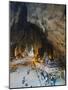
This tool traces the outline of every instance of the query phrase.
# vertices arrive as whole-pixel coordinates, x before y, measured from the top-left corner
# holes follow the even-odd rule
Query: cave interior
[[[44,32],[43,29],[38,26],[38,25],[27,20],[28,13],[28,9],[26,8],[28,8],[26,3],[23,3],[23,4],[19,2],[20,3],[14,2],[16,3],[12,2],[10,4],[10,60],[13,60],[14,58],[18,59],[20,58],[24,58],[24,56],[28,56],[31,51],[31,56],[32,54],[37,62],[43,61],[41,62],[48,64],[46,60],[47,57],[51,62],[55,62],[59,64],[59,66],[64,67],[65,67],[65,52],[64,52],[59,49],[59,48],[55,46],[56,45],[52,43],[57,41],[53,40],[53,42],[47,38],[49,37],[48,35],[48,31],[46,27]],[[12,17],[13,15],[14,13],[14,18]],[[65,47],[64,46],[64,51],[65,51]]]

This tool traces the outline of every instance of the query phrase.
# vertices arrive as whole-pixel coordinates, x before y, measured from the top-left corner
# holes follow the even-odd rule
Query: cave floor
[[[46,65],[40,64],[41,63],[37,63],[34,65],[29,64],[27,65],[18,65],[16,70],[14,71],[10,71],[10,88],[17,88],[32,87],[47,86],[52,86],[61,85],[65,85],[65,70],[61,69],[57,67],[53,68],[55,67],[51,68]],[[26,59],[25,57],[24,59]]]

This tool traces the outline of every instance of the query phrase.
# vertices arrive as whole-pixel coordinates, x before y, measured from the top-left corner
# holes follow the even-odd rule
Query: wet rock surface
[[[31,87],[42,86],[50,86],[61,85],[65,85],[65,81],[63,77],[62,79],[61,71],[58,67],[58,71],[56,73],[56,69],[55,67],[53,72],[53,69],[51,72],[38,69],[35,67],[35,69],[31,69],[31,67],[29,66],[20,66],[22,67],[18,67],[17,71],[16,71],[12,73],[11,71],[10,76],[10,84],[11,88],[27,87]],[[30,73],[28,75],[28,73],[30,69]],[[46,67],[50,69],[49,70],[51,69],[48,67]],[[64,69],[63,72],[64,74]],[[19,74],[18,72],[19,70]]]

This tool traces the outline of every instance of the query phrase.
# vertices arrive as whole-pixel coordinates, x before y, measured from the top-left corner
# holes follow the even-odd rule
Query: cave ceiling
[[[17,3],[19,4],[11,2],[10,5],[10,33],[11,31],[10,36],[10,43],[17,43],[32,44],[36,43],[36,45],[38,45],[42,43],[43,44],[44,42],[46,46],[51,43],[53,47],[56,51],[57,53],[61,53],[61,54],[65,55],[65,51],[66,41],[65,42],[66,36],[65,37],[66,33],[65,35],[66,31],[66,6],[64,5],[47,4],[41,4],[37,3],[39,4],[27,3]]]

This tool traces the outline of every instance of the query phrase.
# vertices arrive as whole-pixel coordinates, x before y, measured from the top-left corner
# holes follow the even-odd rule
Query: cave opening
[[[48,64],[47,62],[49,62],[46,60],[50,60],[51,62],[55,60],[55,58],[57,63],[58,61],[62,62],[62,67],[64,64],[61,59],[63,55],[63,58],[64,57],[63,59],[65,58],[63,54],[62,56],[62,54],[58,52],[55,48],[55,47],[49,39],[48,41],[47,35],[48,31],[47,33],[46,29],[44,33],[43,30],[38,26],[37,25],[27,21],[27,5],[25,4],[17,3],[19,4],[15,3],[11,4],[13,3],[10,4],[12,5],[10,9],[11,9],[10,12],[11,10],[10,14],[13,13],[12,10],[13,8],[14,12],[14,13],[18,15],[17,22],[15,19],[16,19],[16,15],[15,17],[13,21],[13,22],[10,27],[10,55],[11,59],[14,58],[18,59],[22,58],[26,56],[33,55],[33,57],[36,59],[34,60],[40,62],[40,61],[44,62]],[[16,12],[19,11],[19,13]],[[57,54],[59,53],[59,55]]]

